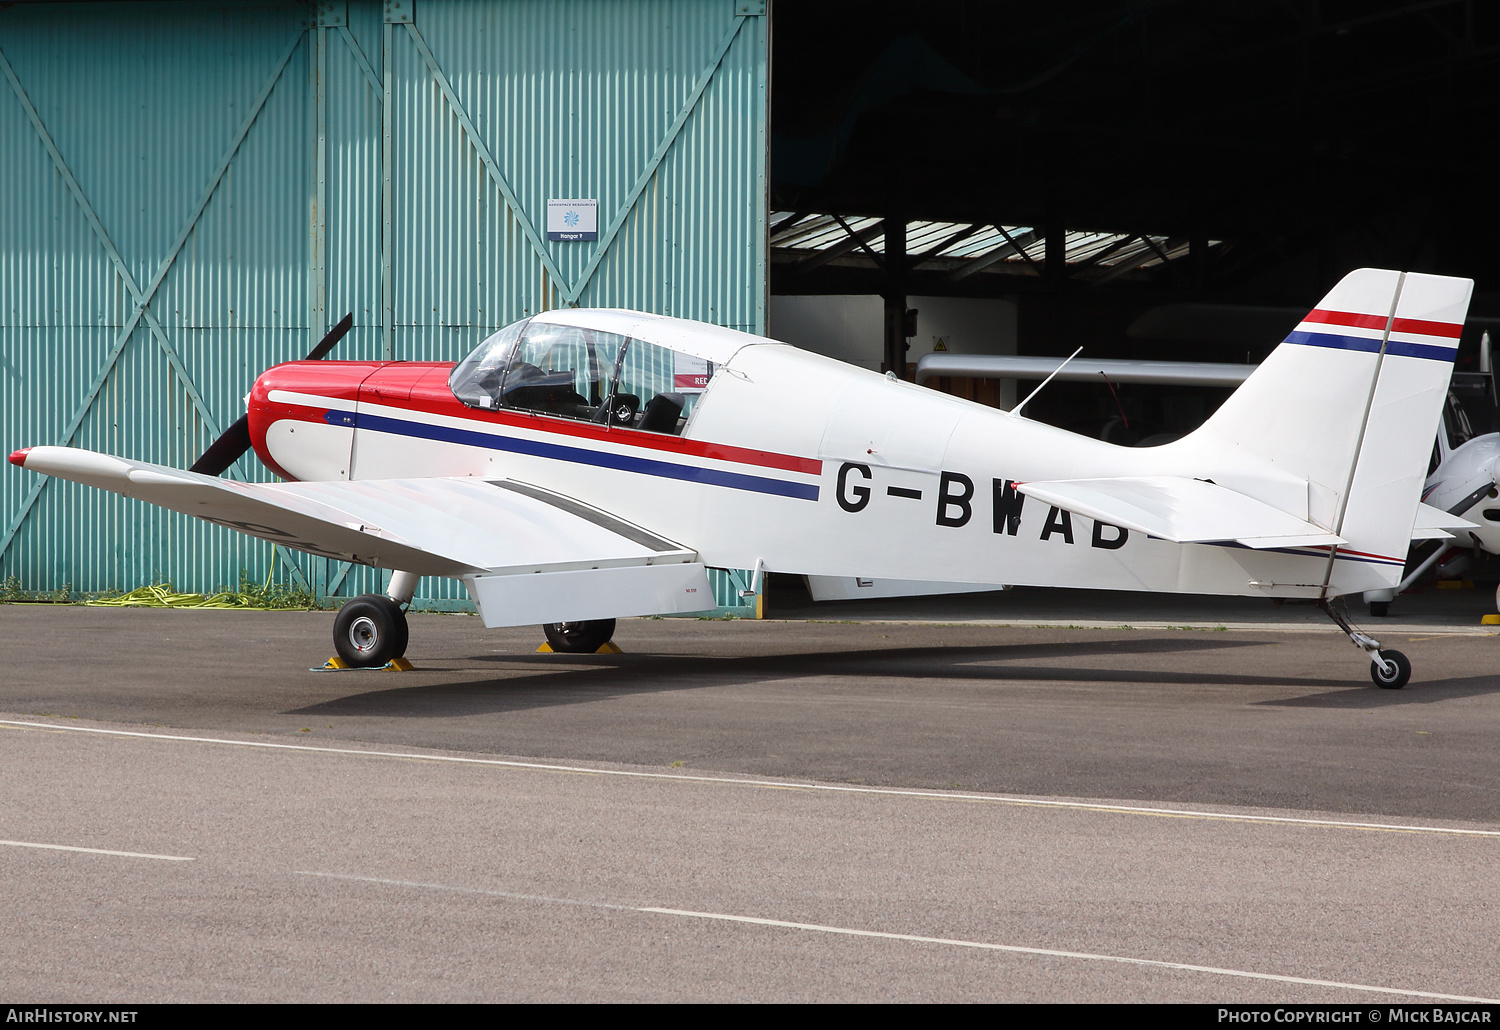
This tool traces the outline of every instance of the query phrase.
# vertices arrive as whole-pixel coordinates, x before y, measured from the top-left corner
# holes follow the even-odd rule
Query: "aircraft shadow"
[[[1430,704],[1448,700],[1488,695],[1500,692],[1500,679],[1492,675],[1474,676],[1414,681],[1401,690],[1350,690],[1313,694],[1300,697],[1253,702],[1259,706],[1346,709],[1367,709],[1419,704]]]
[[[1264,645],[1259,641],[1189,637],[1065,643],[908,648],[736,657],[630,654],[618,656],[563,656],[567,667],[558,668],[559,655],[480,655],[470,660],[503,664],[520,674],[477,681],[415,684],[359,693],[287,711],[283,714],[330,716],[392,716],[434,718],[491,714],[601,701],[626,696],[831,676],[865,679],[943,680],[953,682],[1025,682],[1139,683],[1181,685],[1292,685],[1313,688],[1351,688],[1344,680],[1276,677],[1243,673],[1002,664],[1014,661],[1203,652]]]

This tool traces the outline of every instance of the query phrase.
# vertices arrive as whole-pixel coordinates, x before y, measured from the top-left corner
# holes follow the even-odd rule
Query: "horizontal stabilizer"
[[[1238,543],[1255,549],[1343,544],[1343,539],[1316,525],[1256,499],[1206,481],[1170,476],[1051,481],[1016,484],[1017,491],[1040,501],[1083,516],[1177,543]]]
[[[1477,525],[1463,518],[1424,503],[1419,503],[1411,539],[1416,540],[1437,540],[1452,539],[1457,531],[1476,529]]]

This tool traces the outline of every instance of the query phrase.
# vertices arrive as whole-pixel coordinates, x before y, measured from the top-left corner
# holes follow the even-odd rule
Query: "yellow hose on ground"
[[[208,596],[202,594],[170,592],[165,586],[154,585],[139,588],[117,597],[87,600],[82,603],[91,606],[189,608],[240,609],[258,607],[247,596],[231,592],[223,592]]]
[[[197,593],[181,593],[171,591],[169,585],[161,584],[141,587],[119,596],[86,600],[81,603],[90,606],[178,608],[185,609],[263,609],[271,607],[263,601],[269,595],[276,562],[276,550],[273,545],[270,567],[259,597],[252,594],[226,591],[207,596]]]

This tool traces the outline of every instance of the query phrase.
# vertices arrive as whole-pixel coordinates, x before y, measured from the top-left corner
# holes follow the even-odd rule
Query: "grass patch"
[[[62,604],[73,603],[74,595],[69,584],[65,584],[61,587],[50,591],[35,591],[24,589],[17,576],[13,575],[0,582],[0,603],[53,603]]]

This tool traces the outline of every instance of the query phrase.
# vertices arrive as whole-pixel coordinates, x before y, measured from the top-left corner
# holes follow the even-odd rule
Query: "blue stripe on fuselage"
[[[1348,336],[1330,333],[1315,333],[1298,330],[1289,333],[1284,342],[1302,345],[1376,353],[1381,349],[1381,340],[1364,337]],[[1407,356],[1452,362],[1456,353],[1455,348],[1390,340],[1386,348],[1386,354]]]
[[[360,413],[357,417],[357,429],[461,444],[699,483],[815,501],[819,498],[819,485],[783,481],[770,478],[683,465],[658,460],[590,450],[583,448]]]

